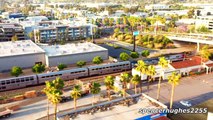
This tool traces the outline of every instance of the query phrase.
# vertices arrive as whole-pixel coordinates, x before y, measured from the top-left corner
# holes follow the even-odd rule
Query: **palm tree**
[[[58,104],[61,100],[62,91],[58,89],[54,88],[53,89],[52,88],[49,96],[49,99],[54,106],[54,120],[56,120],[57,106]]]
[[[15,36],[12,36],[11,40],[14,42],[18,40],[18,39],[17,35],[13,35]]]
[[[211,55],[210,51],[207,49],[210,48],[206,45],[204,46],[203,46],[200,52],[201,58],[201,65],[203,60],[204,59],[209,60],[209,58]]]
[[[172,89],[170,101],[170,110],[172,108],[174,95],[174,90],[176,85],[178,85],[181,77],[181,75],[175,72],[173,72],[172,75],[171,74],[168,78],[168,82],[172,85]]]
[[[127,83],[129,83],[131,79],[131,78],[130,74],[126,73],[121,73],[120,80],[123,86],[124,95],[122,96],[126,97],[126,95]]]
[[[149,76],[148,79],[149,77],[148,81],[147,90],[148,88],[148,93],[146,94],[149,94],[149,86],[151,81],[154,80],[153,77],[156,73],[156,69],[155,69],[154,65],[150,65],[149,67],[148,65],[147,74]]]
[[[77,103],[77,99],[81,96],[81,90],[79,85],[75,85],[72,91],[71,92],[71,96],[74,100],[74,109],[76,110]]]
[[[135,69],[140,72],[141,79],[140,84],[140,91],[142,94],[142,84],[141,86],[142,82],[143,76],[146,72],[147,70],[147,66],[145,62],[141,60],[139,60],[138,62],[137,60],[136,68]]]
[[[45,83],[46,85],[44,89],[43,90],[44,94],[45,93],[47,97],[47,119],[49,120],[49,104],[50,98],[49,100],[50,96],[49,98],[50,94],[52,85],[50,82],[51,81],[46,81]]]
[[[55,105],[55,118],[56,120],[57,105],[60,102],[62,93],[63,93],[62,90],[64,86],[64,81],[59,77],[58,76],[55,80],[51,81],[44,82],[46,83],[46,87],[43,90],[47,96],[47,114],[48,120],[49,120],[49,101],[53,104]]]
[[[30,39],[34,41],[34,32],[33,31],[29,33],[28,36]]]
[[[134,84],[135,88],[135,94],[137,94],[137,86],[140,82],[141,79],[139,75],[134,75],[131,80],[131,83]]]
[[[63,94],[62,90],[64,86],[64,81],[58,77],[55,80],[46,82],[46,86],[43,91],[44,91],[48,98],[48,104],[47,102],[48,106],[47,104],[48,108],[47,110],[48,116],[48,120],[49,118],[49,100],[54,106],[54,116],[55,120],[56,120],[57,106],[57,105],[60,101],[61,99],[61,95]]]
[[[95,94],[99,94],[101,90],[101,88],[99,87],[101,87],[100,83],[93,82],[92,87],[91,85],[90,91],[93,95],[93,99],[92,106],[94,104],[95,96]]]
[[[107,89],[108,97],[110,102],[110,92],[112,88],[113,90],[114,84],[114,77],[112,76],[108,76],[106,77],[104,82]]]
[[[161,73],[159,74],[161,74],[159,78],[158,86],[157,99],[158,100],[159,100],[160,92],[161,85],[162,75],[162,73],[161,75],[162,71],[164,71],[164,69],[168,67],[168,61],[164,58],[166,57],[160,57],[159,60],[158,65],[160,65],[162,70],[161,71]]]

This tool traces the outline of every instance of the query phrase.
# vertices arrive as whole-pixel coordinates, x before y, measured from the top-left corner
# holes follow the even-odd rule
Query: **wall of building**
[[[45,54],[43,53],[39,53],[37,54],[21,55],[16,56],[2,57],[0,59],[0,72],[3,72],[10,71],[13,66],[18,66],[22,68],[30,68],[35,65],[36,62],[43,62],[41,63],[46,64],[45,58]]]
[[[51,67],[52,66],[56,66],[60,63],[69,64],[77,64],[75,63],[81,60],[83,60],[87,62],[91,62],[92,61],[94,57],[99,56],[104,60],[108,59],[108,51],[106,50],[102,51],[101,51],[86,53],[74,54],[70,55],[58,56],[51,56],[50,58],[50,55],[47,59],[48,63],[47,61],[47,66]]]

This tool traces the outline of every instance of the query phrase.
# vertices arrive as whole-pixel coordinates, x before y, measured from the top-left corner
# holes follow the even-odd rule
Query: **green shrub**
[[[76,63],[78,67],[82,67],[82,66],[86,65],[86,62],[82,60],[81,60]]]
[[[138,58],[139,57],[139,53],[137,52],[131,52],[130,56],[133,58]]]
[[[127,53],[123,52],[120,54],[120,59],[123,61],[129,60],[130,57]]]
[[[11,71],[11,75],[17,77],[21,74],[23,73],[21,68],[17,66],[13,66],[15,67],[12,67]]]
[[[144,57],[148,57],[150,54],[149,50],[143,50],[141,53],[142,56]]]
[[[93,58],[93,63],[95,64],[99,64],[103,62],[103,59],[99,56],[97,56]]]
[[[59,63],[61,64],[57,64],[59,65],[57,66],[59,70],[63,70],[64,68],[68,68],[66,67],[68,66],[62,63]]]
[[[32,71],[35,73],[41,73],[45,71],[45,65],[41,64],[37,64],[33,66]]]

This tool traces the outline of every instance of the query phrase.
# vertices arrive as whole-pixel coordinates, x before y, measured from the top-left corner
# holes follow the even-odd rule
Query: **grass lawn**
[[[168,115],[168,117],[172,120],[207,120],[207,114],[178,114],[174,115]],[[192,107],[195,108],[207,108],[208,110],[208,112],[213,112],[213,99],[211,99],[209,100],[204,102],[198,105]]]

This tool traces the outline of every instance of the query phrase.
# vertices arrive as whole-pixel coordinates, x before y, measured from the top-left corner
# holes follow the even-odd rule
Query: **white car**
[[[188,102],[190,101],[185,101],[184,100],[180,101],[181,104],[188,107],[191,107],[192,105],[192,104]]]

